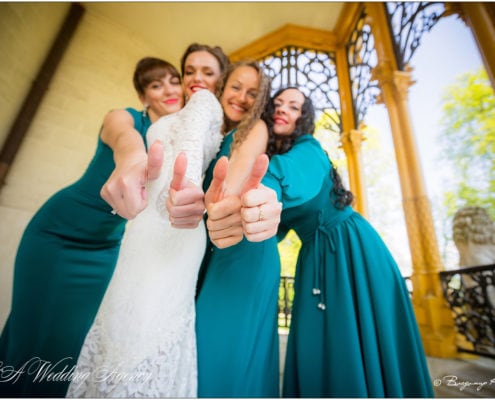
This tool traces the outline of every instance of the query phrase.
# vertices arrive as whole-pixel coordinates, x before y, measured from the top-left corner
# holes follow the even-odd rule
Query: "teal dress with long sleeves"
[[[196,327],[198,358],[198,397],[225,397],[229,398],[244,397],[279,397],[279,360],[277,307],[280,276],[280,262],[276,237],[255,244],[244,239],[238,244],[225,249],[218,249],[210,243],[201,269],[196,306]],[[232,132],[225,137],[217,159],[221,156],[229,154],[233,136]],[[211,181],[213,168],[216,163],[215,159],[206,173],[204,184],[205,191]]]
[[[126,220],[117,215],[111,215],[111,207],[100,197],[100,190],[115,167],[112,149],[99,139],[95,154],[86,171],[78,181],[54,194],[36,213],[24,231],[15,260],[13,292],[11,310],[0,339],[0,396],[15,397],[65,397],[79,353],[86,335],[91,326],[115,267]],[[144,139],[147,130],[151,123],[148,116],[139,111],[127,108],[134,120],[135,128]]]
[[[279,232],[281,237],[292,227],[303,242],[296,265],[295,292],[285,366],[283,388],[283,397],[433,397],[431,382],[420,336],[405,282],[389,250],[372,226],[349,206],[342,209],[334,205],[333,185],[331,163],[318,141],[310,135],[302,135],[289,152],[272,157],[264,183],[276,190],[283,207]]]

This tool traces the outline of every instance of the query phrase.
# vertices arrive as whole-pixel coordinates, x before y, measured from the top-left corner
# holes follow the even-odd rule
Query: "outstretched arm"
[[[100,192],[101,197],[110,205],[117,214],[126,219],[132,219],[147,206],[146,182],[150,179],[154,179],[158,177],[163,160],[163,144],[159,142],[152,143],[147,154],[142,136],[135,130],[132,116],[126,110],[113,110],[105,118],[101,133],[101,139],[113,150],[115,169],[103,186]]]
[[[282,210],[282,203],[278,202],[276,192],[272,189],[261,184],[259,186],[244,193],[241,200],[242,204],[241,209],[241,217],[244,235],[249,241],[256,242],[263,241],[274,236],[277,232]]]
[[[187,158],[184,153],[180,153],[177,157],[174,166],[174,174],[170,185],[169,196],[166,205],[171,225],[177,228],[196,228],[202,219],[205,211],[204,198],[204,194],[202,188],[187,180],[186,176],[187,164]]]
[[[228,174],[229,162],[226,156],[219,158],[216,164],[213,173],[213,177],[205,197],[205,202],[208,214],[208,218],[206,224],[209,234],[210,240],[219,248],[225,248],[238,243],[242,240],[243,236],[242,225],[240,215],[241,202],[239,196],[235,195],[225,195],[226,180]]]
[[[215,245],[220,248],[228,247],[239,243],[244,235],[249,241],[256,242],[268,239],[276,234],[280,220],[281,206],[274,191],[260,183],[268,167],[268,157],[263,154],[256,159],[241,191],[241,199],[237,196],[229,196],[223,197],[223,191],[224,181],[227,174],[224,170],[229,167],[227,160],[220,159],[215,167],[214,178],[206,195],[208,214],[207,226],[210,238]]]
[[[233,150],[229,160],[225,157],[221,158],[215,166],[212,182],[205,196],[205,202],[208,214],[207,225],[211,241],[219,248],[228,247],[240,242],[243,238],[243,234],[240,211],[240,196],[248,185],[258,185],[267,168],[268,160],[264,154],[268,138],[268,133],[266,125],[262,120],[258,120],[248,133],[246,138]]]
[[[257,158],[242,190],[242,197],[236,196],[225,196],[225,185],[229,164],[226,157],[220,158],[215,167],[212,181],[205,196],[201,188],[189,183],[185,177],[187,159],[183,153],[177,157],[174,167],[174,175],[171,184],[170,195],[167,201],[167,207],[172,225],[178,228],[195,228],[203,217],[205,209],[205,201],[208,205],[208,217],[207,226],[211,240],[218,248],[225,248],[236,244],[241,241],[244,234],[248,240],[255,242],[265,240],[276,234],[280,219],[281,205],[277,200],[275,191],[259,183],[266,172],[268,161],[267,155],[262,155]],[[263,221],[259,221],[260,214],[259,209],[261,205]]]

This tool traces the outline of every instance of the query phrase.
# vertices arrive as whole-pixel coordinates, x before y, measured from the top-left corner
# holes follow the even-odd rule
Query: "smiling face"
[[[183,77],[183,85],[185,94],[187,98],[190,98],[195,91],[202,89],[207,89],[213,93],[215,92],[216,85],[221,75],[221,70],[219,62],[215,56],[204,50],[191,53],[185,58]]]
[[[293,133],[296,127],[296,122],[302,115],[302,109],[305,99],[304,95],[298,89],[287,89],[281,93],[273,100],[274,108],[273,121],[274,119],[273,132],[279,135],[289,135]]]
[[[163,116],[179,111],[184,106],[184,98],[180,78],[169,74],[167,74],[162,78],[153,80],[144,88],[144,94],[140,96],[140,98],[143,104],[148,107],[148,114],[152,122],[154,122]]]
[[[244,116],[249,112],[255,102],[258,93],[259,81],[259,77],[258,73],[253,67],[242,65],[233,70],[228,77],[220,100],[225,115],[228,120],[235,123],[239,123]]]

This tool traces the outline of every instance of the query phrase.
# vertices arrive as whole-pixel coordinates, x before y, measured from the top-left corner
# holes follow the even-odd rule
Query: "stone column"
[[[360,214],[366,217],[368,212],[366,197],[364,189],[364,180],[363,173],[364,167],[362,159],[362,141],[365,140],[363,133],[359,130],[352,129],[341,133],[341,144],[346,156],[348,166],[350,186],[355,198],[355,202],[353,206]]]
[[[484,64],[485,69],[493,87],[495,88],[495,5],[490,2],[450,2],[446,4],[446,9],[448,14],[457,14],[471,30]]]
[[[403,200],[403,206],[412,260],[413,305],[426,353],[431,356],[444,357],[454,357],[458,354],[455,342],[456,334],[452,313],[443,295],[440,282],[439,273],[443,268],[437,243],[429,201],[426,194],[408,107],[408,89],[414,83],[411,78],[411,70],[402,71],[398,70],[392,43],[392,36],[385,12],[385,4],[366,2],[366,9],[374,38],[378,61],[373,73],[381,89],[380,100],[384,102],[388,112],[393,139]]]
[[[364,138],[362,132],[356,129],[356,123],[354,119],[354,115],[351,86],[349,78],[349,68],[345,44],[347,36],[343,36],[342,42],[337,48],[336,54],[337,58],[337,73],[339,81],[339,90],[341,106],[342,130],[340,138],[341,144],[345,154],[347,163],[350,189],[355,197],[353,208],[366,218],[368,215],[368,209],[362,158],[361,151]]]
[[[443,270],[442,264],[438,248],[430,206],[425,189],[408,109],[408,90],[413,82],[411,78],[411,70],[399,71],[394,69],[392,63],[385,61],[380,61],[373,72],[374,78],[378,80],[382,92],[381,96],[388,110],[399,174],[403,199],[403,205],[411,253],[413,268],[412,280],[413,286],[413,304],[421,333],[425,350],[428,355],[442,357],[454,357],[457,352],[455,344],[455,331],[452,314],[443,296],[438,273]]]

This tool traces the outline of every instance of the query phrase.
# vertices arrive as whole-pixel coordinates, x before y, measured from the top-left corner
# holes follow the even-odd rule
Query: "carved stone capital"
[[[408,90],[416,81],[412,79],[412,72],[413,68],[408,65],[406,65],[405,71],[394,71],[394,83],[399,95],[401,100],[407,100],[408,96]]]
[[[382,91],[389,86],[393,90],[398,94],[400,100],[407,100],[409,87],[413,85],[415,82],[412,78],[412,66],[406,65],[405,71],[394,70],[392,67],[392,63],[388,61],[385,61],[378,64],[372,71],[372,79],[378,81],[379,85],[382,89]],[[380,100],[385,100],[381,98]]]
[[[383,87],[394,82],[394,71],[393,67],[392,62],[388,60],[385,60],[380,62],[372,69],[371,74],[371,80],[377,80],[380,86]]]
[[[361,150],[362,142],[366,139],[363,133],[359,130],[351,129],[350,131],[346,131],[341,134],[341,138],[342,146],[350,146],[355,153]]]

